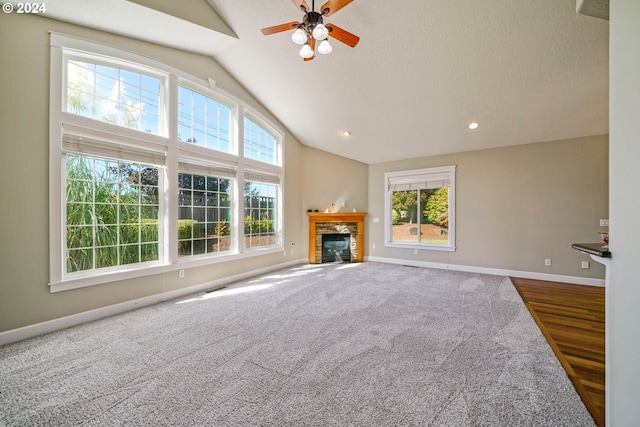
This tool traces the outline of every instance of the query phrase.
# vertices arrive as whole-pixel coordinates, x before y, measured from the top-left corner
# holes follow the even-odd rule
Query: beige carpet
[[[243,426],[594,426],[593,422],[566,375],[526,309],[508,278],[370,263],[306,265],[255,278],[215,292],[201,293],[0,348],[0,426],[105,426],[110,425]]]

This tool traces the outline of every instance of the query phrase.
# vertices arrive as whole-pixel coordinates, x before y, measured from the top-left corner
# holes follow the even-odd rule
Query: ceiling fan
[[[261,29],[264,36],[295,29],[291,39],[297,44],[303,45],[300,54],[306,62],[315,58],[316,42],[319,42],[317,51],[322,54],[327,54],[331,52],[332,48],[328,41],[328,35],[346,44],[351,47],[355,47],[359,41],[359,37],[333,24],[323,24],[323,17],[327,17],[332,15],[353,1],[354,0],[329,0],[321,7],[319,12],[315,12],[315,0],[312,0],[312,7],[310,8],[305,0],[292,0],[295,6],[299,8],[304,14],[302,22],[291,22]]]

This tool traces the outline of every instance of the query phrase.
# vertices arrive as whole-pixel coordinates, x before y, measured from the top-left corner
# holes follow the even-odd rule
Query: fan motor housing
[[[311,11],[306,13],[303,19],[303,25],[307,32],[311,34],[316,26],[323,23],[323,19],[321,14],[315,11]]]

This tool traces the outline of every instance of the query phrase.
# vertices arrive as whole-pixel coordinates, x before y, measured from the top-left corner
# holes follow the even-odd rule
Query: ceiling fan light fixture
[[[314,53],[313,48],[312,50],[308,43],[307,42],[302,48],[299,53],[301,57],[307,59],[313,57]]]
[[[308,0],[292,0],[292,3],[301,11],[305,13],[301,22],[294,21],[260,29],[264,35],[270,35],[292,30],[291,38],[293,42],[302,46],[299,54],[306,62],[315,58],[315,50],[322,54],[327,54],[332,52],[333,48],[326,38],[330,35],[333,38],[353,48],[357,45],[360,39],[359,37],[333,24],[324,25],[323,20],[324,18],[332,15],[339,10],[351,3],[354,0],[322,0],[327,2],[321,8],[319,13],[315,9],[315,1],[311,1],[311,8],[307,3]]]
[[[329,43],[327,39],[325,39],[319,44],[318,49],[317,49],[319,53],[324,54],[328,54],[332,52],[332,47]]]
[[[305,44],[307,41],[307,36],[305,32],[300,28],[299,28],[294,31],[294,32],[291,37],[293,42],[300,45]]]
[[[314,28],[312,32],[313,37],[317,40],[325,40],[328,36],[328,30],[322,23],[318,23]]]

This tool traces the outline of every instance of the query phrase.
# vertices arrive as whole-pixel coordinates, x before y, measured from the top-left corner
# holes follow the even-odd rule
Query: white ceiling
[[[608,133],[608,21],[576,13],[576,0],[356,0],[325,20],[361,37],[360,43],[353,49],[331,38],[333,53],[305,62],[298,56],[299,47],[290,40],[290,31],[264,37],[261,28],[303,19],[291,0],[132,0],[47,0],[47,16],[212,56],[271,111],[303,144],[368,163]],[[466,129],[471,120],[481,123],[476,131]],[[348,139],[340,134],[343,129],[353,132]]]

